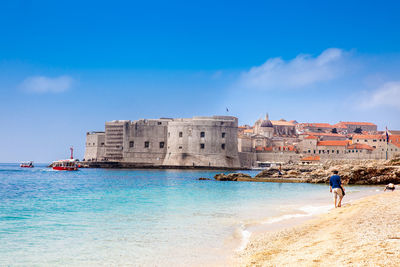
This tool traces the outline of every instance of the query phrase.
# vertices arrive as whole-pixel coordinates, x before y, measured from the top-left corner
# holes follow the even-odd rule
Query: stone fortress
[[[90,162],[93,167],[97,164],[111,167],[117,163],[122,167],[190,167],[223,168],[240,168],[237,145],[238,119],[230,116],[215,116],[211,117],[194,117],[190,119],[173,119],[169,118],[153,119],[143,119],[135,121],[113,121],[105,123],[105,132],[87,132],[86,143],[85,161]]]
[[[388,131],[389,141],[385,132],[377,130],[377,125],[369,122],[340,122],[333,125],[326,123],[299,123],[295,120],[287,121],[283,119],[277,120],[269,120],[268,113],[265,118],[257,120],[253,126],[246,125],[238,127],[238,118],[230,116],[196,117],[187,119],[177,118],[143,119],[135,121],[125,120],[110,121],[105,123],[105,132],[87,132],[86,139],[85,163],[90,167],[161,168],[209,168],[244,169],[266,167],[277,164],[302,162],[306,164],[323,162],[329,160],[350,160],[391,158],[396,154],[400,153],[400,131]]]

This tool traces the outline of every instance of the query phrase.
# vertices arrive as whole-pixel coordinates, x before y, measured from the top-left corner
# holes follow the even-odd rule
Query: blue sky
[[[385,126],[400,130],[400,4],[396,1],[284,1],[93,1],[15,1],[0,1],[0,162],[17,162],[24,160],[47,162],[68,156],[68,147],[73,144],[79,158],[83,157],[86,131],[102,130],[106,120],[169,117],[190,117],[198,115],[226,114],[225,108],[229,107],[229,114],[238,116],[241,124],[251,124],[267,111],[272,119],[295,119],[300,122],[373,121],[382,130]]]

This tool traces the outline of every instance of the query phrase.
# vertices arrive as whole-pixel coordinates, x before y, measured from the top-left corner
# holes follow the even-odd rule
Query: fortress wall
[[[164,165],[177,166],[175,165],[186,166],[198,166],[221,167],[240,167],[238,152],[237,129],[238,123],[237,118],[228,116],[216,116],[212,117],[195,117],[191,119],[176,119],[168,123],[168,127],[167,142],[168,144],[166,157],[164,161]]]
[[[167,130],[168,120],[161,119],[159,120],[140,120],[132,122],[129,124],[124,136],[123,149],[123,161],[131,163],[141,163],[146,164],[161,165],[165,157],[167,146]]]
[[[300,154],[296,154],[295,152],[257,152],[256,155],[256,160],[262,162],[282,162],[286,163],[291,161],[294,162],[298,162],[302,159],[301,158]]]
[[[126,131],[127,126],[130,121],[113,121],[109,122],[106,122],[105,127],[105,144],[106,148],[105,157],[107,161],[121,161],[123,158],[123,153],[124,135]]]
[[[239,152],[238,155],[239,155],[240,167],[243,168],[249,168],[253,167],[256,160],[256,154],[252,152]]]
[[[84,158],[87,162],[88,160],[92,161],[96,161],[101,160],[104,158],[105,154],[105,133],[103,132],[88,132],[86,135],[86,148]]]

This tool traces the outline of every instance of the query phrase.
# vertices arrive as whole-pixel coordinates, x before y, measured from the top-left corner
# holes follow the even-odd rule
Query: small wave
[[[256,224],[262,225],[279,223],[279,222],[292,219],[316,215],[328,212],[332,207],[328,205],[320,206],[305,205],[296,209],[301,212],[299,212],[281,215],[276,217],[271,217],[263,221],[257,223],[247,224],[249,227],[258,225]],[[236,231],[237,235],[241,241],[239,247],[235,250],[239,252],[244,250],[249,242],[252,232],[247,229],[245,225],[241,225]]]
[[[243,251],[246,247],[249,242],[251,236],[251,232],[247,230],[245,226],[243,225],[241,225],[237,231],[239,232],[240,238],[241,241],[239,247],[235,250],[238,252]]]
[[[300,213],[294,213],[286,214],[275,217],[269,218],[262,223],[263,224],[271,224],[286,220],[302,217],[311,216],[324,213],[329,211],[332,207],[327,205],[321,206],[317,206],[307,205],[305,206],[299,207],[298,210],[302,212]]]
[[[320,214],[327,212],[332,208],[331,205],[315,206],[308,205],[301,207],[300,210],[304,211],[308,216]]]
[[[308,214],[302,213],[297,213],[293,214],[288,214],[282,215],[278,217],[269,218],[261,224],[271,224],[286,220],[300,217],[309,216]]]

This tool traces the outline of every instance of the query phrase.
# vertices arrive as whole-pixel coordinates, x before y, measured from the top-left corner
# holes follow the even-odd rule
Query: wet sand
[[[235,266],[370,266],[400,266],[400,191],[386,192],[361,199],[337,209],[333,209],[329,212],[295,227],[273,232],[269,232],[253,235],[246,249],[238,254],[234,260]]]

